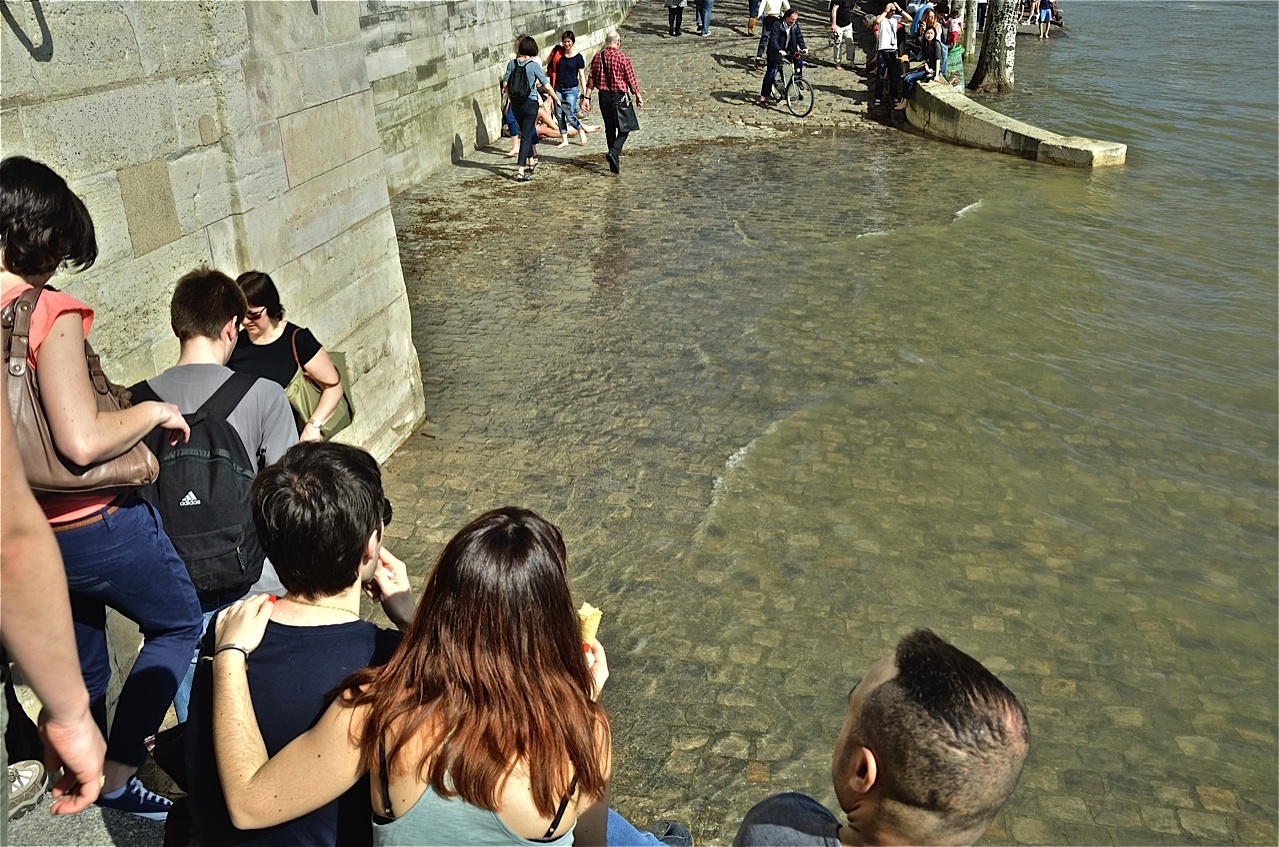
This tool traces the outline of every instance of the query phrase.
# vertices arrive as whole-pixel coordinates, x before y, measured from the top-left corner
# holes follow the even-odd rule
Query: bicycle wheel
[[[814,89],[803,77],[792,77],[786,88],[786,97],[787,107],[794,116],[805,117],[811,113],[814,103]]]

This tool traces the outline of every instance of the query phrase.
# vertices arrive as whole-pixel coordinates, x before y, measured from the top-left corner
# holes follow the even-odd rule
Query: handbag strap
[[[3,310],[3,324],[5,329],[11,329],[6,353],[8,374],[12,377],[21,378],[26,374],[30,349],[30,326],[35,306],[43,289],[43,285],[26,290]]]
[[[302,372],[304,378],[322,390],[342,384],[340,374],[338,382],[327,384],[313,377],[305,372],[305,368],[300,361],[297,351],[296,344],[296,338],[302,327],[295,326],[291,336],[291,341],[293,356],[298,367]]]

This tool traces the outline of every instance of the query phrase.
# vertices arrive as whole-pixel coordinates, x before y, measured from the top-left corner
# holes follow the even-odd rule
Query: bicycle
[[[793,58],[784,57],[778,66],[777,75],[774,80],[774,94],[777,101],[785,100],[788,109],[795,117],[805,117],[811,113],[814,105],[814,88],[804,79],[802,66],[796,70],[788,77],[785,70],[786,65],[793,65]]]

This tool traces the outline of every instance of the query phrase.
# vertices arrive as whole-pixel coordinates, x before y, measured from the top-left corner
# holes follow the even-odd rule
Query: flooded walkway
[[[1022,783],[984,843],[1273,843],[1276,838],[1274,608],[1274,489],[1264,456],[1223,458],[1214,447],[1130,421],[1123,386],[1084,388],[1035,360],[1044,342],[1094,346],[1049,322],[1025,326],[1011,297],[1037,297],[1027,312],[1060,313],[1064,290],[1083,312],[1101,295],[1051,278],[1017,292],[985,284],[1036,251],[1015,232],[981,257],[950,255],[964,239],[980,239],[1000,201],[1051,182],[1069,207],[1088,186],[1025,164],[952,149],[867,122],[861,78],[831,70],[816,12],[805,9],[819,106],[807,123],[749,105],[760,80],[743,69],[754,42],[720,25],[709,38],[666,39],[664,9],[639,7],[623,32],[648,102],[615,178],[606,172],[600,135],[589,148],[544,146],[535,181],[518,185],[500,147],[479,152],[393,202],[426,391],[427,423],[385,465],[397,519],[387,533],[421,578],[444,541],[473,514],[505,503],[532,507],[564,529],[576,594],[602,608],[612,675],[605,696],[616,738],[614,805],[642,826],[663,816],[688,821],[700,843],[727,843],[752,802],[776,790],[805,790],[833,807],[829,759],[850,685],[909,628],[928,625],[993,668],[1027,702],[1035,741]],[[895,231],[937,256],[937,276],[918,274]],[[1189,408],[1169,412],[1179,431],[1206,427]],[[1205,467],[1205,478],[1168,478],[1166,467]],[[1239,480],[1229,494],[1210,489],[1213,475]],[[953,188],[941,203],[929,187],[939,180]]]

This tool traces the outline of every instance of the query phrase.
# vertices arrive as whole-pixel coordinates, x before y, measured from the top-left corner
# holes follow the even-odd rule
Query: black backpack
[[[202,599],[214,595],[235,595],[248,589],[260,577],[265,556],[259,545],[250,512],[250,487],[257,472],[238,433],[227,420],[258,378],[245,373],[234,373],[195,413],[184,416],[191,430],[188,442],[169,445],[169,433],[158,426],[143,439],[160,462],[158,481],[136,492],[159,510],[167,534],[185,564],[197,593]],[[145,380],[131,387],[134,403],[160,399]]]
[[[528,63],[522,65],[516,60],[512,60],[513,66],[512,71],[508,78],[507,91],[512,104],[520,101],[529,99],[532,91],[529,75]]]

